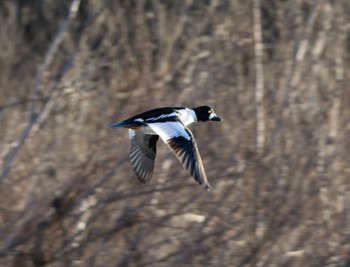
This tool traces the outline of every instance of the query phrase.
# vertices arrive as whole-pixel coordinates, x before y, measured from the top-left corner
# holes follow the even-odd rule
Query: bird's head
[[[199,121],[222,121],[222,119],[218,116],[217,116],[212,108],[208,106],[200,106],[193,109],[196,114],[198,122]]]

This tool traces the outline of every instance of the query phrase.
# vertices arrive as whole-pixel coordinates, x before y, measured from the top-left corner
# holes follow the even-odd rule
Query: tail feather
[[[123,121],[121,122],[113,122],[108,124],[107,127],[110,128],[127,127],[137,127],[141,126],[141,124],[137,122],[136,123],[134,122]]]
[[[116,128],[126,126],[128,125],[128,123],[122,122],[111,122],[113,123],[110,123],[106,126],[109,128]]]

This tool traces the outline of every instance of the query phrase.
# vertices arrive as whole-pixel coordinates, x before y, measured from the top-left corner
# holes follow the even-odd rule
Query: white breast
[[[180,119],[185,126],[186,124],[186,126],[195,122],[197,122],[197,117],[195,113],[192,109],[186,109],[188,108],[177,111],[180,113]]]
[[[152,128],[148,126],[143,126],[145,127],[142,127],[138,130],[137,131],[141,132],[143,134],[157,135],[157,134]]]

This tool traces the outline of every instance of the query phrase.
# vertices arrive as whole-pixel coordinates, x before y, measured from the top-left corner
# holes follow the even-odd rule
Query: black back
[[[129,121],[132,122],[137,118],[141,118],[146,121],[147,119],[154,118],[158,117],[163,114],[169,114],[174,112],[175,111],[180,110],[185,108],[183,107],[161,107],[163,108],[158,108],[150,110],[147,111],[136,115],[124,121],[127,122]],[[169,121],[169,118],[164,119],[168,121]]]

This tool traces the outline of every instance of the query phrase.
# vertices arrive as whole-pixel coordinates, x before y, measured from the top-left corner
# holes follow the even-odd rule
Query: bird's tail
[[[130,124],[123,122],[113,122],[111,123],[110,123],[106,126],[109,128],[115,128],[127,126]]]
[[[113,128],[124,127],[129,128],[138,127],[142,125],[139,123],[124,121],[121,122],[113,122],[108,124],[107,127],[109,128]]]

